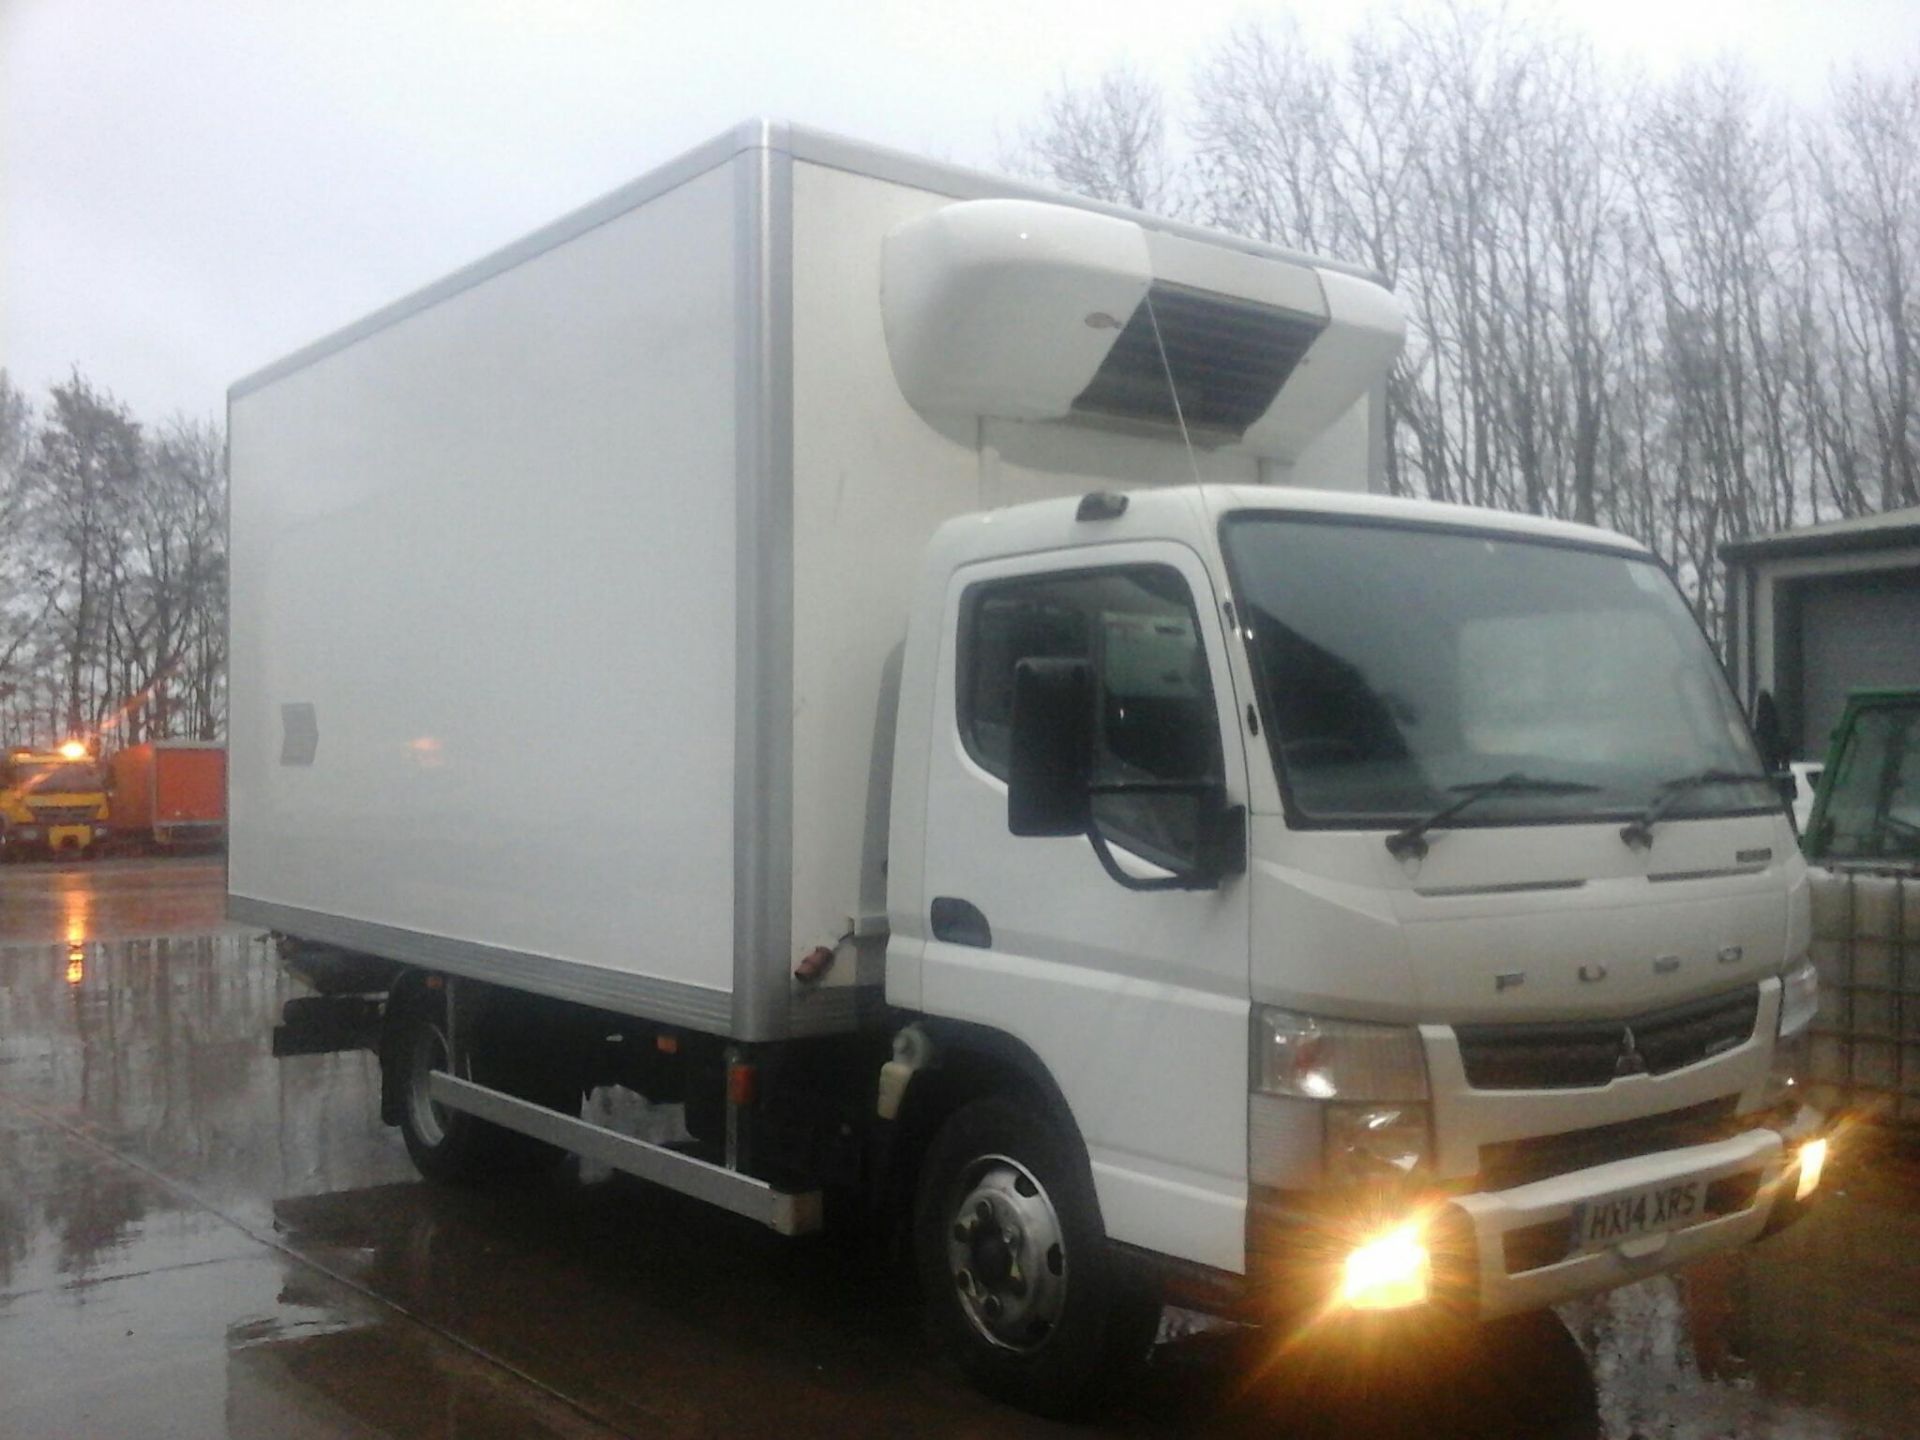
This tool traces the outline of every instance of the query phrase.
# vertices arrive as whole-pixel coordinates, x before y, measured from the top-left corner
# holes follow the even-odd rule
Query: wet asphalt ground
[[[881,1256],[839,1240],[790,1241],[623,1177],[561,1173],[500,1188],[450,1192],[417,1180],[396,1135],[378,1123],[376,1066],[362,1053],[273,1060],[268,1033],[292,993],[263,938],[224,923],[220,861],[175,859],[0,868],[0,1438],[90,1440],[94,1437],[539,1437],[780,1435],[1013,1437],[1071,1432],[998,1408],[972,1394],[920,1336],[911,1297]],[[1144,1374],[1116,1379],[1111,1416],[1086,1433],[1285,1437],[1902,1437],[1920,1435],[1920,1146],[1860,1131],[1837,1154],[1823,1207],[1805,1223],[1741,1256],[1564,1310],[1477,1331],[1433,1330],[1274,1349],[1257,1334],[1190,1327],[1174,1313]]]

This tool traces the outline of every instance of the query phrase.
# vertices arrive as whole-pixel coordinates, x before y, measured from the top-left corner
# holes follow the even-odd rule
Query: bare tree
[[[224,693],[226,606],[225,518],[227,482],[223,436],[208,424],[176,420],[153,449],[156,501],[146,568],[156,597],[152,606],[155,640],[148,646],[153,734],[182,733],[208,740],[224,732]]]
[[[1372,28],[1358,34],[1341,65],[1314,54],[1294,21],[1270,25],[1242,24],[1205,58],[1195,74],[1194,188],[1201,217],[1219,227],[1315,253],[1336,253],[1370,262],[1390,284],[1406,276],[1403,259],[1413,229],[1410,179],[1422,144],[1427,75],[1407,62],[1405,38]],[[1444,489],[1447,472],[1421,386],[1434,370],[1424,328],[1417,331],[1390,379],[1387,415],[1387,484],[1392,493],[1408,493],[1403,430],[1426,473]]]
[[[1920,71],[1893,78],[1856,72],[1837,84],[1831,132],[1812,144],[1835,282],[1830,311],[1843,347],[1852,351],[1846,375],[1852,405],[1861,411],[1872,439],[1869,465],[1877,481],[1879,508],[1920,503],[1920,357],[1915,356],[1916,330],[1920,330],[1920,146]]]
[[[1017,144],[1002,158],[1008,167],[1102,201],[1168,214],[1181,208],[1169,152],[1165,99],[1158,85],[1128,65],[1110,69],[1090,85],[1076,86],[1064,81],[1044,98],[1038,120],[1021,128]]]
[[[29,402],[4,369],[0,369],[0,703],[11,710],[19,697],[19,683],[11,677],[14,662],[35,635],[50,607],[50,587],[27,524],[31,494],[28,469],[32,437],[32,410]]]
[[[139,479],[142,455],[140,427],[122,405],[75,373],[67,382],[52,389],[51,408],[37,436],[29,464],[32,528],[61,584],[52,614],[60,638],[65,695],[62,727],[77,734],[98,719],[103,684],[96,670],[106,657],[108,617],[112,614],[125,508]]]
[[[1270,26],[1242,24],[1200,64],[1195,76],[1196,116],[1192,127],[1203,217],[1214,225],[1259,239],[1315,252],[1336,245],[1338,195],[1331,183],[1331,156],[1338,119],[1333,66],[1311,52],[1296,22],[1289,20]]]
[[[1499,5],[1449,0],[1439,6],[1381,11],[1339,46],[1319,51],[1292,22],[1244,23],[1226,32],[1195,68],[1183,173],[1153,172],[1200,220],[1259,239],[1370,263],[1403,296],[1410,340],[1387,382],[1390,486],[1394,491],[1609,523],[1644,538],[1677,572],[1711,631],[1723,624],[1718,548],[1729,538],[1920,500],[1920,66],[1841,79],[1828,112],[1795,115],[1734,66],[1698,67],[1661,86],[1603,67],[1576,37],[1519,24]],[[1153,205],[1155,187],[1126,186],[1138,135],[1165,164],[1164,103],[1126,105],[1123,86],[1055,94],[1027,138],[1049,174],[1089,193]],[[1151,126],[1116,126],[1111,115],[1146,110]]]
[[[110,745],[179,734],[216,739],[224,729],[225,601],[225,453],[221,433],[206,423],[178,420],[148,433],[113,398],[77,375],[56,388],[36,429],[23,397],[0,375],[0,520],[0,619],[0,740],[49,742],[72,733],[96,736]]]

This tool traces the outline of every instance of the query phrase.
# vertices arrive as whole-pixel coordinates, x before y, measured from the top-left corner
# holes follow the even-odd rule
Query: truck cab
[[[1264,487],[1202,486],[1043,503],[950,522],[934,539],[907,646],[892,818],[887,999],[962,1049],[991,1033],[1029,1056],[1081,1140],[1106,1236],[1132,1253],[1176,1258],[1175,1286],[1268,1317],[1446,1301],[1488,1318],[1611,1287],[1758,1237],[1810,1196],[1825,1149],[1796,1085],[1813,1008],[1806,874],[1790,823],[1712,652],[1667,572],[1638,543],[1588,527],[1435,504]],[[999,1343],[1018,1349],[1031,1313],[967,1262],[945,1276],[958,1306]],[[936,1232],[960,1226],[997,1182],[985,1157]],[[1037,1183],[1013,1156],[998,1190]]]
[[[86,856],[110,834],[107,787],[101,769],[84,747],[73,743],[56,750],[13,749],[0,760],[0,855],[6,858]]]

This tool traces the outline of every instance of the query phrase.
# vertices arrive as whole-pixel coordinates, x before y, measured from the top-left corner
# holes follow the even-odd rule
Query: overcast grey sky
[[[75,364],[148,418],[219,415],[230,381],[635,176],[750,114],[777,115],[921,152],[984,166],[1061,75],[1082,80],[1127,59],[1178,90],[1196,57],[1237,19],[1284,14],[1293,6],[1224,0],[897,0],[894,4],[743,0],[0,0],[0,364],[36,397]],[[1602,51],[1662,71],[1685,59],[1739,54],[1761,79],[1804,101],[1817,101],[1830,66],[1920,53],[1920,0],[1512,0],[1510,8],[1592,36]],[[1324,0],[1296,7],[1309,30],[1330,40],[1360,7]]]

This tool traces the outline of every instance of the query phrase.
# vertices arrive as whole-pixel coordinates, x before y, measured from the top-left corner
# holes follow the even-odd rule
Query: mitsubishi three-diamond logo
[[[1644,1057],[1638,1049],[1635,1035],[1631,1026],[1624,1026],[1621,1050],[1615,1064],[1614,1074],[1616,1078],[1647,1072],[1647,1065]]]

